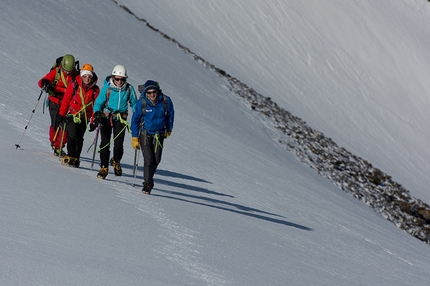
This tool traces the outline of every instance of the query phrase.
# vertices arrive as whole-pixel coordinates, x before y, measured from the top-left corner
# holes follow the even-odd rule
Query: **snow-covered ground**
[[[37,1],[25,2],[5,0],[0,11],[0,59],[3,92],[0,98],[0,155],[1,161],[0,184],[0,285],[429,285],[430,254],[428,246],[385,220],[364,204],[345,193],[298,160],[273,140],[271,130],[229,91],[221,79],[109,0],[85,1]],[[372,155],[369,160],[388,173],[412,172],[428,155],[419,138],[427,133],[423,122],[415,122],[427,114],[411,113],[400,96],[388,98],[392,113],[377,114],[382,106],[358,105],[363,101],[356,98],[378,90],[375,103],[389,96],[377,88],[385,76],[395,73],[392,66],[408,65],[408,56],[425,44],[422,34],[410,38],[409,54],[391,66],[368,62],[372,69],[380,69],[380,78],[366,70],[366,76],[355,74],[366,66],[362,61],[350,75],[334,68],[338,76],[337,80],[317,81],[308,74],[297,56],[285,70],[282,56],[264,62],[265,46],[260,46],[254,62],[249,63],[247,53],[256,52],[254,45],[241,52],[240,43],[221,26],[229,21],[237,33],[246,39],[248,22],[243,20],[260,7],[261,15],[292,15],[303,23],[290,32],[310,46],[296,46],[297,52],[307,53],[320,64],[331,61],[316,54],[332,45],[341,46],[335,39],[341,34],[331,4],[324,2],[289,2],[287,9],[282,2],[270,1],[262,8],[258,1],[245,1],[238,6],[227,1],[206,1],[208,6],[199,6],[197,1],[175,6],[174,2],[159,1],[156,7],[144,2],[125,1],[130,9],[153,24],[217,66],[221,67],[267,96],[266,90],[287,109],[363,158]],[[139,167],[138,186],[133,188],[132,166],[134,153],[130,145],[130,137],[126,136],[123,177],[108,176],[105,182],[97,179],[95,170],[90,170],[91,153],[85,153],[95,134],[86,133],[82,167],[78,169],[64,168],[52,154],[47,140],[48,114],[42,114],[42,99],[25,131],[40,92],[36,83],[47,71],[56,57],[71,52],[80,62],[93,64],[99,77],[109,74],[115,64],[123,64],[128,68],[129,82],[136,87],[148,79],[159,80],[164,92],[172,97],[176,111],[175,129],[167,141],[152,196],[145,196],[140,191],[143,170]],[[369,6],[361,6],[351,1],[336,1],[348,17],[362,17],[370,32],[378,34],[372,21],[397,22],[402,17],[419,24],[427,7],[395,1],[390,11],[380,3],[364,2]],[[402,139],[418,128],[424,128],[408,141],[423,160],[412,165],[413,156],[402,150],[397,158],[390,155],[404,147],[404,140],[394,141],[380,150],[391,156],[372,154],[370,146],[379,146],[380,125]],[[427,69],[420,58],[423,53],[415,56],[420,63],[415,71],[410,69],[403,88],[413,86]],[[309,36],[315,18],[308,15],[312,10],[328,22],[317,24],[320,38]],[[284,30],[267,18],[261,37]],[[408,94],[410,104],[422,101],[417,110],[426,107],[423,94]],[[213,16],[225,17],[236,10],[236,17],[207,26]],[[205,31],[205,37],[191,33],[192,39],[181,29],[188,26]],[[402,114],[410,126],[403,135],[399,121],[389,122]],[[304,91],[305,86],[333,104],[326,109],[321,99]],[[396,45],[390,46],[388,41],[379,43],[391,54],[397,54]],[[356,108],[370,115],[364,123],[356,118]],[[381,165],[396,160],[407,160],[405,167]],[[368,35],[369,50],[378,53],[374,37]],[[216,43],[222,42],[236,48],[216,51]],[[384,31],[386,38],[409,30],[392,31],[391,27]],[[180,17],[188,5],[188,14],[172,22],[174,9]],[[330,79],[329,72],[320,72],[316,66],[313,74]],[[367,90],[361,86],[372,79],[376,88]],[[425,183],[426,177],[416,174],[418,186]],[[410,183],[395,175],[394,179],[410,188]],[[351,32],[350,39],[357,40],[361,34]],[[280,33],[277,40],[288,42]],[[351,116],[341,118],[335,111]],[[427,83],[421,81],[415,92]],[[353,121],[355,129],[345,127]],[[418,16],[407,18],[414,10]],[[344,55],[356,55],[348,49]],[[281,85],[283,76],[290,78]],[[14,149],[18,141],[22,148]]]
[[[430,5],[424,0],[317,0],[295,1],[271,0],[267,1],[245,0],[185,0],[181,1],[167,0],[118,0],[120,4],[125,5],[137,15],[190,49],[195,53],[249,85],[262,95],[270,97],[287,110],[353,153],[363,158],[390,175],[419,198],[430,204],[430,149],[428,145],[430,138],[430,83],[428,79],[430,72]]]

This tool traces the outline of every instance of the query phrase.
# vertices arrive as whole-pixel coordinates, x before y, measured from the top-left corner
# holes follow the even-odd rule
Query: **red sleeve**
[[[69,84],[69,85],[67,88],[63,98],[59,109],[59,115],[63,117],[67,114],[69,107],[74,91],[74,86],[73,84]]]
[[[54,82],[56,74],[56,69],[52,69],[51,71],[42,78],[39,80],[38,85],[41,89],[43,87],[42,85],[42,81],[43,79],[47,79],[50,83]]]

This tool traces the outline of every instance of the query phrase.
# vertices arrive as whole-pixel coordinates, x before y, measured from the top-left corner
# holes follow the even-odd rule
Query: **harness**
[[[79,93],[81,101],[82,108],[80,110],[76,110],[69,105],[69,109],[68,113],[72,115],[73,119],[74,122],[78,124],[81,123],[81,114],[85,114],[85,122],[88,122],[87,113],[84,111],[86,110],[88,106],[92,105],[94,101],[94,97],[97,91],[96,88],[93,88],[93,91],[91,96],[92,100],[87,104],[85,104],[85,98],[83,94],[83,88],[78,84],[76,80],[75,79],[72,83],[74,88],[72,99],[76,105],[78,103],[76,99],[78,87],[79,89]],[[74,114],[70,113],[74,111]]]
[[[126,120],[128,116],[128,112],[121,112],[123,113],[116,111],[115,113],[110,107],[109,109],[108,104],[110,97],[111,91],[111,87],[108,87],[106,92],[106,96],[105,107],[108,111],[109,112],[104,112],[105,116],[107,117],[109,122],[112,127],[113,125],[113,120],[115,120],[115,118],[123,124],[129,127],[129,125],[127,121]],[[128,101],[131,94],[130,84],[128,83],[127,82],[126,91],[127,93],[128,91]]]
[[[108,118],[109,123],[113,128],[114,124],[114,117],[115,115],[120,122],[120,123],[124,125],[124,127],[112,140],[105,145],[101,147],[100,148],[98,152],[99,152],[110,145],[111,143],[115,141],[118,136],[127,128],[128,132],[129,130],[129,124],[126,119],[127,119],[128,113],[126,112],[122,113],[118,112],[113,113],[113,110],[110,108],[108,108],[108,104],[110,96],[111,90],[110,86],[109,88],[108,86],[106,93],[106,97],[105,108],[109,111],[107,115],[106,112],[103,112]],[[130,86],[128,82],[127,84],[127,91],[130,97],[131,93]]]

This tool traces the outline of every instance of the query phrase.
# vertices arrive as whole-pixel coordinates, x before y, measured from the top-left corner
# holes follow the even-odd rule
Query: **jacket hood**
[[[128,83],[126,81],[122,87],[119,87],[114,84],[112,77],[112,75],[110,75],[106,77],[104,81],[104,85],[107,86],[113,90],[118,91],[124,90],[128,88],[127,87]]]
[[[163,93],[160,91],[158,95],[157,96],[155,105],[156,104],[163,102]],[[146,95],[144,97],[143,94],[142,92],[142,99],[148,101],[146,102],[152,105],[152,103]]]

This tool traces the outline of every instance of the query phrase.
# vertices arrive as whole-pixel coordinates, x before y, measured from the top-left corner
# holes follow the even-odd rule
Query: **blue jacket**
[[[138,100],[135,106],[131,122],[131,129],[132,137],[138,137],[139,133],[140,123],[143,121],[142,133],[145,129],[148,134],[153,134],[160,133],[164,134],[164,131],[171,132],[173,128],[174,118],[174,109],[173,104],[169,96],[160,93],[155,104],[152,104],[148,98],[144,96]],[[146,110],[145,115],[143,115],[142,108],[142,101],[146,101]],[[165,109],[164,96],[167,103],[167,115]]]
[[[104,81],[104,85],[99,94],[95,102],[94,107],[94,112],[100,111],[106,115],[110,113],[121,113],[128,112],[128,102],[133,110],[137,100],[135,90],[131,84],[125,83],[122,88],[118,88],[112,83],[111,76],[107,76]],[[111,89],[108,101],[106,105],[107,97],[107,93],[106,95],[108,89]],[[128,92],[127,86],[129,86],[130,92]]]

